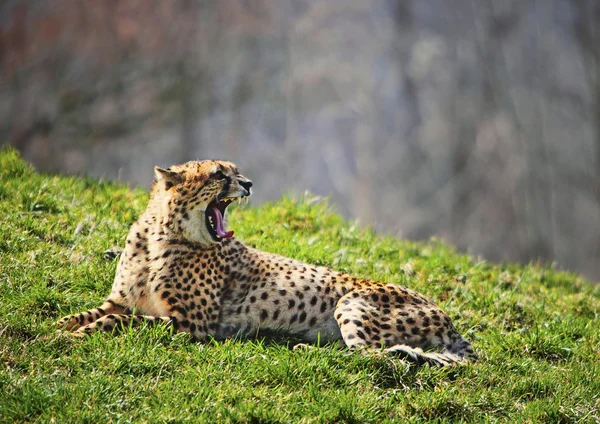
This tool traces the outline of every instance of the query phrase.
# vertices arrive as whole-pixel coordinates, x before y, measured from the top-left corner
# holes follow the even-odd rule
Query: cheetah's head
[[[158,202],[158,213],[161,217],[162,223],[178,236],[188,241],[208,246],[233,236],[234,231],[226,231],[225,224],[225,217],[226,209],[232,201],[248,198],[251,194],[252,182],[238,172],[237,168],[232,162],[207,160],[205,161],[191,161],[181,165],[177,165],[166,168],[155,167],[156,181],[152,190],[151,199]]]

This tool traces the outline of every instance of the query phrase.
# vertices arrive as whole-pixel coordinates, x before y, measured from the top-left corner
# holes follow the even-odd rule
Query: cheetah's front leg
[[[196,340],[203,341],[207,339],[209,335],[213,335],[217,327],[214,317],[210,322],[208,320],[210,316],[201,312],[193,312],[190,317],[182,307],[178,310],[174,311],[173,315],[157,316],[134,314],[108,314],[86,325],[79,327],[73,334],[77,336],[81,336],[98,331],[109,332],[118,331],[122,328],[132,327],[136,327],[144,323],[151,325],[158,323],[164,323],[173,327],[175,331],[180,332],[190,333]],[[212,311],[219,309],[216,307],[207,308]]]
[[[153,325],[161,322],[174,327],[176,331],[178,328],[178,323],[176,318],[167,316],[161,317],[157,317],[137,314],[133,315],[129,314],[110,314],[104,316],[97,320],[87,325],[80,327],[77,331],[73,332],[75,336],[82,336],[86,334],[90,334],[96,331],[111,332],[118,331],[122,328],[133,327],[138,326],[145,322],[148,325]]]
[[[109,299],[108,299],[99,307],[86,311],[69,315],[64,317],[58,321],[56,325],[61,329],[69,331],[70,330],[76,330],[81,327],[88,325],[105,316],[111,314],[121,314],[127,310],[127,308]]]
[[[158,291],[154,300],[155,304],[162,312],[158,316],[138,314],[128,314],[116,313],[106,314],[90,322],[86,325],[80,326],[74,334],[79,337],[96,331],[113,332],[123,328],[137,326],[143,323],[150,325],[162,322],[171,326],[178,332],[190,333],[196,340],[203,341],[215,334],[218,327],[220,304],[215,301],[210,301],[209,295],[197,304],[193,304],[195,308],[190,308],[191,305],[170,296],[168,292]],[[168,293],[164,297],[163,293]]]

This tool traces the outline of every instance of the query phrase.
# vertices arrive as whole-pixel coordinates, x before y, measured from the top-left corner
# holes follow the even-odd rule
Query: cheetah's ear
[[[169,169],[162,168],[157,166],[155,166],[154,170],[157,182],[164,181],[167,190],[176,185],[182,183],[182,176],[178,173]]]

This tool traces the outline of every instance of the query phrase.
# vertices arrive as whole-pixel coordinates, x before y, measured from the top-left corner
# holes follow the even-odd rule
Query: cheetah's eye
[[[218,170],[213,175],[214,178],[218,180],[224,180],[226,177],[224,173],[222,171]]]

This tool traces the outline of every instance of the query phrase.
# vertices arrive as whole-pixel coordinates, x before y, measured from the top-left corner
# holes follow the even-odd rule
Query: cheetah
[[[341,341],[348,347],[370,352],[377,350],[396,355],[418,364],[451,365],[477,359],[469,342],[458,333],[448,316],[432,300],[399,285],[362,279],[321,266],[316,266],[255,249],[234,238],[234,232],[226,229],[225,216],[228,206],[236,200],[249,199],[253,183],[239,172],[232,162],[207,160],[189,162],[167,168],[154,167],[155,175],[147,208],[130,229],[110,294],[100,307],[64,317],[57,324],[64,330],[82,336],[97,330],[109,332],[131,325],[165,323],[173,327],[175,331],[188,333],[200,341],[256,334],[260,330],[287,334],[309,343]]]

